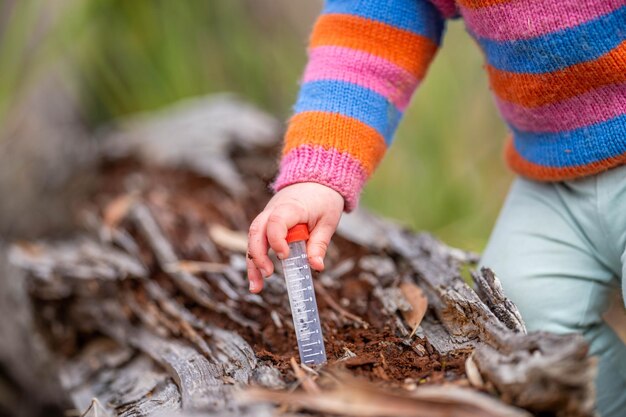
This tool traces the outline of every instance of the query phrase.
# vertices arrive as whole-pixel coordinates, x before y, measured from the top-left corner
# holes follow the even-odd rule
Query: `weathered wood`
[[[279,123],[273,118],[247,103],[230,94],[223,94],[185,100],[160,111],[130,117],[124,120],[118,120],[113,128],[103,132],[101,154],[107,158],[116,158],[132,156],[146,163],[185,169],[189,169],[216,180],[226,190],[235,195],[243,196],[248,191],[241,174],[231,159],[226,157],[233,149],[242,148],[250,151],[256,148],[275,145],[280,127]]]
[[[437,318],[429,318],[423,322],[420,334],[439,350],[450,352],[476,349],[475,361],[483,375],[500,393],[505,401],[536,411],[560,409],[567,415],[590,415],[593,369],[591,360],[585,359],[586,349],[583,340],[554,335],[538,334],[525,335],[507,327],[462,280],[450,262],[459,258],[459,252],[448,256],[445,246],[428,236],[408,234],[394,229],[387,232],[395,246],[390,248],[406,259],[415,272],[414,278],[427,292]],[[167,370],[167,374],[176,384],[182,408],[223,410],[233,406],[231,383],[248,384],[252,379],[273,387],[284,386],[280,378],[270,377],[271,372],[254,372],[256,358],[246,342],[235,334],[206,324],[177,302],[156,282],[147,280],[142,284],[150,297],[172,321],[171,328],[186,322],[195,337],[186,337],[191,345],[157,335],[141,328],[114,330],[116,325],[126,326],[120,315],[107,315],[108,319],[95,325],[104,333],[143,352]],[[75,249],[68,243],[58,245],[18,246],[13,249],[13,256],[20,265],[32,272],[31,278],[45,283],[49,281],[53,271],[62,277],[66,272],[67,278],[87,282],[85,274],[67,270],[69,265],[88,265],[94,259],[98,259],[98,268],[92,270],[91,279],[109,280],[130,275],[143,282],[146,268],[115,258],[119,253],[105,246],[96,250],[97,244],[82,237],[74,242]],[[154,251],[161,266],[176,262],[176,256],[153,219],[145,211],[137,224]],[[395,315],[407,308],[407,302],[397,288],[374,288],[388,315]],[[489,287],[491,300],[504,300],[493,280]],[[69,293],[92,294],[70,285]],[[170,269],[168,273],[184,294],[189,295],[177,281]],[[175,408],[178,403],[172,399],[163,403]],[[507,312],[514,315],[517,309],[508,304]],[[162,393],[174,392],[164,384]],[[146,407],[146,402],[137,402],[137,407]],[[74,257],[60,256],[69,251]],[[131,214],[131,221],[136,222],[136,215]],[[189,274],[195,283],[201,281]],[[206,348],[203,337],[209,338]],[[127,415],[132,415],[131,409],[126,409]],[[119,265],[133,265],[124,269]],[[489,301],[492,306],[500,304]],[[89,250],[80,249],[86,245]]]
[[[106,404],[110,414],[124,416],[146,416],[158,411],[175,411],[181,408],[179,390],[171,377],[148,356],[138,355],[132,348],[124,347],[100,340],[96,340],[87,346],[86,350],[77,358],[64,364],[60,371],[65,387],[71,394],[75,407],[82,411],[88,408],[93,398],[99,398],[101,404]]]
[[[526,328],[520,312],[514,304],[505,295],[499,280],[493,272],[487,268],[481,268],[480,272],[472,271],[472,275],[475,285],[475,289],[476,293],[489,309],[495,314],[497,318],[511,330],[517,333],[526,333]]]
[[[37,330],[37,313],[30,298],[24,272],[10,263],[7,258],[8,244],[0,239],[0,411],[16,417],[29,417],[41,414],[46,408],[50,410],[53,405],[68,405],[68,397],[62,389],[57,376],[56,358],[50,353],[46,341]],[[31,394],[33,387],[38,387],[37,392]]]
[[[57,242],[52,246],[43,243],[35,244],[29,244],[25,243],[16,245],[9,255],[12,262],[17,266],[28,267],[30,271],[44,281],[52,281],[59,277],[70,282],[74,280],[97,280],[102,281],[123,279],[127,277],[147,277],[147,271],[144,265],[136,258],[112,247],[103,245],[89,237],[80,237],[66,244]],[[14,249],[19,247],[19,251]]]
[[[459,261],[475,260],[475,256],[448,247],[428,235],[413,235],[389,223],[386,227],[391,248],[408,259],[417,274],[416,281],[429,295],[429,299],[437,317],[447,330],[447,334],[436,336],[432,333],[425,333],[434,345],[439,337],[444,339],[443,349],[453,349],[467,343],[476,348],[476,363],[489,381],[493,383],[507,402],[538,412],[557,410],[557,415],[585,416],[593,415],[593,390],[594,360],[586,357],[587,345],[581,335],[560,335],[538,332],[527,335],[521,316],[515,305],[505,297],[495,274],[487,268],[473,274],[479,293],[474,292],[460,277]]]
[[[219,409],[226,408],[230,399],[229,389],[221,380],[223,373],[215,363],[210,361],[196,350],[186,344],[176,340],[169,340],[155,335],[142,329],[138,329],[129,333],[129,343],[144,352],[166,369],[177,385],[181,393],[182,405],[183,409]]]
[[[538,412],[545,410],[556,410],[557,416],[586,416],[593,415],[593,382],[595,374],[595,359],[587,357],[587,346],[581,335],[560,336],[544,332],[535,332],[528,335],[512,337],[507,351],[487,345],[480,346],[475,352],[475,360],[480,370],[488,381],[494,385],[506,402]]]
[[[216,144],[202,144],[213,139],[196,127],[176,133],[196,132],[174,145],[165,133],[189,119],[202,126],[200,102],[176,109],[171,119],[159,114],[123,124],[130,132],[116,131],[106,155],[133,155],[154,165],[179,166],[187,164],[211,180],[202,180],[183,171],[169,170],[156,186],[151,177],[159,171],[139,163],[127,174],[114,173],[125,165],[112,164],[110,169],[126,187],[96,193],[98,205],[91,204],[82,215],[89,232],[62,240],[15,245],[11,257],[28,275],[30,294],[39,307],[38,318],[52,348],[63,361],[62,380],[77,409],[86,410],[94,397],[112,415],[134,416],[177,415],[184,417],[200,414],[250,416],[271,415],[276,406],[235,393],[251,384],[267,388],[252,394],[282,405],[297,403],[320,416],[328,412],[358,415],[457,415],[528,416],[519,408],[568,416],[591,416],[593,363],[586,358],[586,345],[580,338],[536,333],[526,335],[518,310],[504,295],[494,275],[488,269],[474,275],[476,292],[460,276],[461,267],[477,263],[478,255],[449,247],[429,235],[415,233],[361,210],[343,217],[328,256],[328,269],[315,281],[331,362],[320,374],[329,376],[336,367],[348,372],[360,372],[378,383],[376,387],[349,383],[344,379],[316,380],[314,396],[296,389],[306,378],[288,363],[296,353],[286,288],[276,259],[277,276],[268,278],[262,296],[247,293],[242,237],[249,221],[270,196],[260,178],[260,166],[270,167],[273,153],[263,153],[268,141],[254,142],[253,128],[229,145],[222,136]],[[429,308],[418,328],[410,312],[413,307],[401,289],[401,285],[417,286],[427,295]],[[473,381],[482,378],[487,395],[449,385],[471,385],[462,373],[466,356],[473,351]],[[441,388],[413,389],[428,372],[438,372]],[[218,159],[238,174],[230,181],[208,166]],[[365,400],[360,408],[337,409],[354,395]],[[408,366],[414,366],[410,379],[401,372]],[[224,131],[237,131],[229,121]],[[201,189],[189,184],[203,181]],[[400,362],[409,355],[413,363]],[[167,183],[174,176],[179,183]]]
[[[138,204],[131,209],[131,215],[134,222],[137,225],[143,236],[148,242],[157,258],[159,265],[163,271],[168,272],[178,287],[189,297],[203,306],[211,309],[217,312],[225,314],[234,321],[244,326],[253,328],[258,330],[258,324],[240,315],[236,311],[224,304],[216,301],[212,296],[210,288],[206,284],[190,273],[184,270],[177,268],[179,261],[170,244],[163,235],[157,223],[146,206]]]
[[[166,313],[181,323],[185,323],[208,337],[211,350],[216,352],[216,356],[210,355],[212,359],[222,366],[223,371],[240,383],[248,383],[257,364],[257,359],[248,343],[239,335],[204,322],[182,306],[174,301],[157,285],[153,282],[146,282],[145,286],[148,291]],[[191,341],[197,344],[196,340]]]

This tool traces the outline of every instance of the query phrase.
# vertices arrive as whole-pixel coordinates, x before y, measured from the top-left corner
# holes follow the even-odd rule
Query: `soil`
[[[358,266],[358,259],[366,253],[361,247],[335,236],[326,261],[327,269],[331,270],[343,260],[353,259],[356,266],[339,278],[337,285],[325,285],[328,296],[347,311],[362,318],[369,326],[365,326],[343,316],[330,306],[325,297],[317,295],[329,363],[325,369],[343,369],[353,374],[381,384],[403,386],[410,384],[451,382],[465,384],[464,367],[466,353],[455,356],[442,356],[424,339],[414,337],[407,343],[397,326],[396,317],[385,312],[378,298],[373,296],[372,274],[368,278]],[[177,252],[180,259],[197,261],[231,263],[233,253],[217,246],[207,251],[208,225],[220,224],[232,230],[246,231],[250,222],[262,209],[270,196],[263,172],[252,173],[246,180],[250,190],[243,201],[232,197],[213,181],[176,170],[139,168],[129,161],[104,168],[108,174],[99,194],[92,201],[99,207],[105,207],[114,199],[126,193],[129,182],[140,191],[140,197],[148,206]],[[260,324],[260,331],[254,331],[231,320],[224,315],[202,308],[187,300],[170,285],[175,296],[196,315],[217,326],[237,331],[253,348],[258,358],[279,369],[288,380],[296,380],[289,361],[293,357],[298,357],[297,345],[285,293],[281,294],[265,289],[261,295],[265,303],[270,304],[275,312],[273,319],[267,308],[251,302],[237,302],[237,312]],[[229,299],[208,273],[204,277],[217,296],[228,305]],[[164,288],[168,288],[167,276],[155,269],[153,279],[159,280]],[[155,265],[149,253],[144,253],[146,265]],[[268,280],[283,279],[277,273]],[[141,246],[141,239],[129,229]]]

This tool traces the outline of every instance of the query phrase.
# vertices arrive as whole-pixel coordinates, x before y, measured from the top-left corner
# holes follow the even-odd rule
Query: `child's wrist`
[[[351,211],[357,206],[360,193],[365,183],[367,176],[359,162],[346,153],[341,153],[334,149],[328,150],[321,147],[305,145],[294,149],[284,156],[281,162],[279,173],[273,185],[273,189],[277,191],[291,184],[306,182],[313,182],[324,185],[338,192],[345,199],[345,211]]]

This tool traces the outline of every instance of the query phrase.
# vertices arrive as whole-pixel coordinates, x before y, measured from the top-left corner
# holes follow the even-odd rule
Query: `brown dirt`
[[[359,267],[341,277],[341,285],[327,290],[330,297],[348,311],[363,318],[370,326],[366,328],[339,316],[318,293],[318,300],[329,362],[328,367],[347,369],[350,373],[377,382],[393,385],[412,383],[439,383],[450,380],[463,384],[465,355],[454,357],[444,357],[435,352],[427,341],[413,338],[413,348],[421,344],[423,353],[419,354],[411,347],[404,344],[393,318],[384,313],[378,300],[372,294],[372,284],[361,277]],[[261,172],[251,176],[253,183],[247,201],[236,201],[211,181],[178,171],[151,169],[147,175],[144,167],[140,171],[130,162],[107,168],[108,176],[100,194],[95,199],[96,206],[102,207],[126,191],[122,188],[133,177],[141,183],[141,197],[148,205],[177,251],[180,259],[229,263],[229,252],[218,248],[219,259],[210,258],[201,248],[201,243],[207,239],[207,225],[219,223],[233,230],[246,231],[250,221],[262,208],[269,197]],[[238,303],[238,312],[257,321],[262,329],[258,332],[240,326],[223,315],[209,311],[186,301],[185,305],[197,315],[221,327],[237,331],[251,344],[259,359],[270,363],[279,369],[290,379],[294,379],[289,360],[298,356],[295,334],[289,322],[291,318],[284,302],[276,303],[265,290],[261,297],[281,316],[282,327],[277,326],[266,309],[252,303]],[[331,269],[342,260],[352,258],[356,260],[364,254],[364,249],[335,236],[326,264]],[[207,274],[207,281],[221,301],[229,301]],[[168,284],[166,276],[155,271],[154,277],[167,289]],[[146,254],[146,263],[152,266],[153,260]],[[282,279],[277,275],[269,279]],[[355,356],[345,359],[351,352]]]

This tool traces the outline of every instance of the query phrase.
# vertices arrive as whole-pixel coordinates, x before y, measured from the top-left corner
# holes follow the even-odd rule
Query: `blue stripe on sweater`
[[[626,39],[626,5],[610,13],[576,26],[540,36],[528,39],[509,41],[497,41],[484,38],[475,37],[487,56],[488,63],[500,70],[519,73],[543,73],[550,72],[583,62],[595,60],[616,47]]]
[[[427,0],[326,0],[323,13],[327,14],[334,13],[352,15],[374,20],[383,23],[424,36],[439,44],[444,24],[443,18],[436,8]]]
[[[555,133],[536,133],[524,132],[513,129],[514,145],[518,153],[525,159],[539,165],[555,167],[570,167],[584,165],[626,153],[626,115],[621,115],[609,120],[574,130]]]
[[[301,88],[299,96],[294,108],[296,114],[307,111],[321,111],[341,114],[358,120],[370,126],[379,132],[389,146],[402,114],[396,107],[382,96],[366,88],[347,82],[331,80],[321,80],[304,83]]]

